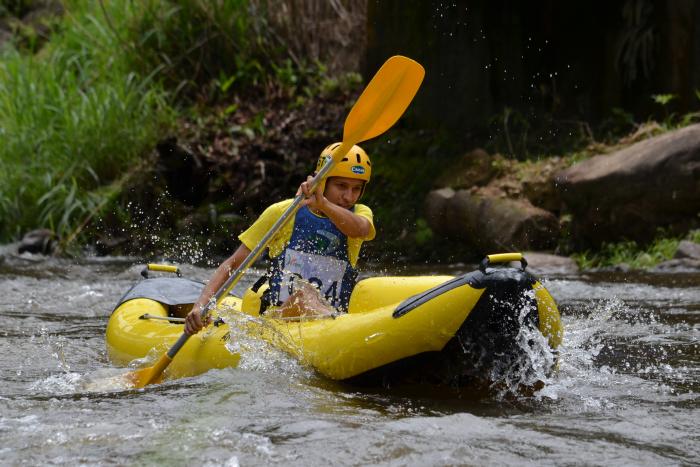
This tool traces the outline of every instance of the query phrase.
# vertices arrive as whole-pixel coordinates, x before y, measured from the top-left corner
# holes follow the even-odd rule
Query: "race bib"
[[[317,287],[325,298],[334,306],[338,303],[343,279],[348,263],[337,258],[302,252],[291,249],[286,249],[279,299],[283,303],[294,291],[294,281],[301,278]]]

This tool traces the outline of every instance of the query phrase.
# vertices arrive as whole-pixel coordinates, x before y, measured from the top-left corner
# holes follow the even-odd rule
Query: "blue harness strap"
[[[279,305],[294,292],[294,279],[299,277],[317,286],[324,297],[332,306],[341,310],[347,310],[351,293],[354,287],[357,274],[349,262],[347,236],[338,229],[330,219],[313,214],[308,207],[304,206],[296,213],[294,227],[289,243],[281,254],[272,259],[270,275],[270,303]]]

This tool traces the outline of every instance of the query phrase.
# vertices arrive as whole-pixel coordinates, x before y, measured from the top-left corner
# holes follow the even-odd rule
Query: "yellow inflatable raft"
[[[526,260],[519,254],[488,255],[476,271],[461,276],[375,277],[359,281],[352,294],[348,313],[333,318],[290,320],[277,319],[258,314],[260,295],[249,290],[242,298],[231,296],[224,299],[219,306],[212,326],[189,339],[166,370],[166,379],[196,375],[210,369],[236,366],[241,356],[236,351],[228,321],[235,322],[238,329],[269,342],[330,379],[373,383],[410,378],[457,385],[478,375],[489,364],[516,358],[539,338],[554,354],[561,341],[563,331],[557,306],[548,291],[526,270]],[[123,365],[150,355],[158,356],[167,350],[183,332],[183,324],[176,316],[185,314],[201,290],[202,284],[182,278],[162,277],[139,281],[119,302],[109,321],[106,332],[106,346],[112,363]],[[521,261],[521,268],[493,267],[494,262]],[[230,319],[237,315],[243,319]]]

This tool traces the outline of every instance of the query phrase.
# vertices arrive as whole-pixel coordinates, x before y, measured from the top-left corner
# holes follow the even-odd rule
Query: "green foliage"
[[[0,54],[0,217],[0,241],[12,240],[25,231],[37,227],[53,227],[61,237],[70,234],[114,196],[114,184],[154,147],[163,130],[173,124],[177,113],[173,106],[176,102],[207,102],[242,91],[263,92],[275,88],[289,96],[322,79],[323,73],[319,65],[306,66],[289,60],[283,47],[274,45],[263,18],[252,9],[256,4],[247,0],[158,0],[124,1],[67,0],[62,3],[66,13],[54,19],[57,23],[48,42],[18,49],[8,44]],[[3,14],[18,15],[32,9],[32,2],[3,0],[0,9]],[[248,130],[258,134],[265,131],[261,115],[250,123]],[[224,117],[237,111],[237,103],[229,101],[220,111]]]
[[[696,230],[691,230],[687,236],[687,239],[695,243],[699,243],[700,245],[700,229]]]
[[[625,264],[634,269],[650,268],[662,262],[673,258],[680,242],[679,238],[658,236],[650,245],[640,246],[636,241],[626,241],[615,243],[604,243],[598,252],[587,251],[573,256],[582,270],[598,267],[606,267]],[[696,230],[689,233],[685,238],[700,244],[700,230]]]
[[[674,99],[676,98],[676,96],[672,94],[657,94],[651,96],[654,101],[662,106],[665,107]]]
[[[596,136],[601,140],[609,143],[617,140],[631,131],[635,128],[636,123],[632,114],[619,107],[615,107],[611,109],[609,116],[603,119],[596,129]]]
[[[106,27],[105,34],[110,36],[111,46],[120,50],[130,70],[144,77],[155,73],[165,89],[173,91],[178,98],[187,97],[186,101],[210,102],[221,95],[252,88],[267,89],[273,87],[281,88],[289,95],[295,93],[316,75],[320,66],[291,59],[283,42],[269,27],[265,18],[266,11],[262,6],[248,0],[144,0],[137,2],[100,2],[105,8],[97,20]],[[72,0],[81,6],[79,10],[86,9],[91,0]]]
[[[424,245],[432,241],[433,237],[433,233],[428,225],[427,221],[423,218],[418,218],[416,221],[416,228],[414,236],[415,242],[419,245]]]
[[[222,76],[226,76],[227,88],[233,85],[240,86],[260,83],[266,73],[256,55],[261,55],[251,23],[252,16],[248,10],[248,0],[216,0],[212,1],[196,0],[177,1],[163,0],[143,0],[138,2],[110,2],[110,11],[104,13],[112,27],[111,34],[116,36],[131,69],[143,75],[157,71],[166,88],[184,92],[191,96],[198,94],[202,87]]]
[[[83,2],[82,7],[66,17],[65,30],[56,34],[49,45],[38,55],[21,54],[11,47],[6,47],[0,56],[0,131],[3,143],[0,150],[0,240],[7,241],[32,228],[43,226],[56,229],[59,235],[65,235],[100,202],[97,188],[114,180],[154,143],[160,125],[166,123],[169,117],[163,94],[150,78],[131,72],[119,55],[114,53],[114,44],[106,26],[95,17],[95,7]]]
[[[359,88],[362,83],[362,76],[355,72],[350,72],[337,77],[329,77],[325,75],[325,70],[320,67],[320,71],[323,77],[319,83],[318,90],[321,95],[326,96],[338,93],[347,93],[355,89]]]
[[[676,99],[676,96],[672,94],[657,94],[651,96],[652,100],[663,107],[665,116],[664,120],[661,123],[662,127],[666,129],[671,129],[675,127],[674,123],[675,115],[674,113],[669,112],[669,105],[672,100]]]
[[[670,131],[700,121],[700,112],[690,112],[680,115],[670,112],[670,108],[677,96],[673,94],[655,94],[650,98],[664,109],[664,120],[657,125],[654,121],[636,122],[633,114],[621,108],[613,107],[607,116],[593,126],[584,121],[562,119],[554,115],[540,114],[533,111],[504,107],[502,111],[492,116],[488,122],[489,128],[487,133],[482,135],[479,144],[492,153],[499,153],[518,160],[530,160],[540,158],[544,155],[561,154],[575,162],[603,152],[606,147],[613,148],[646,126],[656,125],[660,132]],[[700,90],[696,90],[696,95],[700,100]]]
[[[16,17],[20,17],[27,13],[31,7],[35,2],[34,0],[0,0],[0,18],[9,15]]]
[[[669,104],[678,97],[673,94],[660,94],[651,96],[654,101],[655,102],[663,107],[665,115],[664,119],[661,123],[662,128],[665,130],[672,130],[692,124],[700,120],[700,112],[691,112],[678,116],[675,113],[669,112]],[[700,95],[696,89],[696,95],[700,100]]]
[[[687,126],[700,121],[700,112],[690,112],[683,115],[679,118],[678,122],[675,126],[675,128],[679,128]]]

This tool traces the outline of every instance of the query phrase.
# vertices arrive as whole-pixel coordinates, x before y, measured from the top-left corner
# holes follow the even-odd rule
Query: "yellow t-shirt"
[[[239,239],[248,249],[253,250],[264,236],[290,205],[294,199],[288,199],[269,206],[249,228],[239,235]],[[361,246],[364,241],[374,240],[376,233],[373,223],[373,215],[370,208],[361,204],[356,204],[354,208],[354,214],[364,217],[370,222],[370,232],[365,238],[354,238],[348,237],[348,256],[351,264],[354,268],[358,259]],[[282,253],[291,239],[294,226],[294,219],[291,219],[272,239],[268,245],[270,257],[275,257]]]

